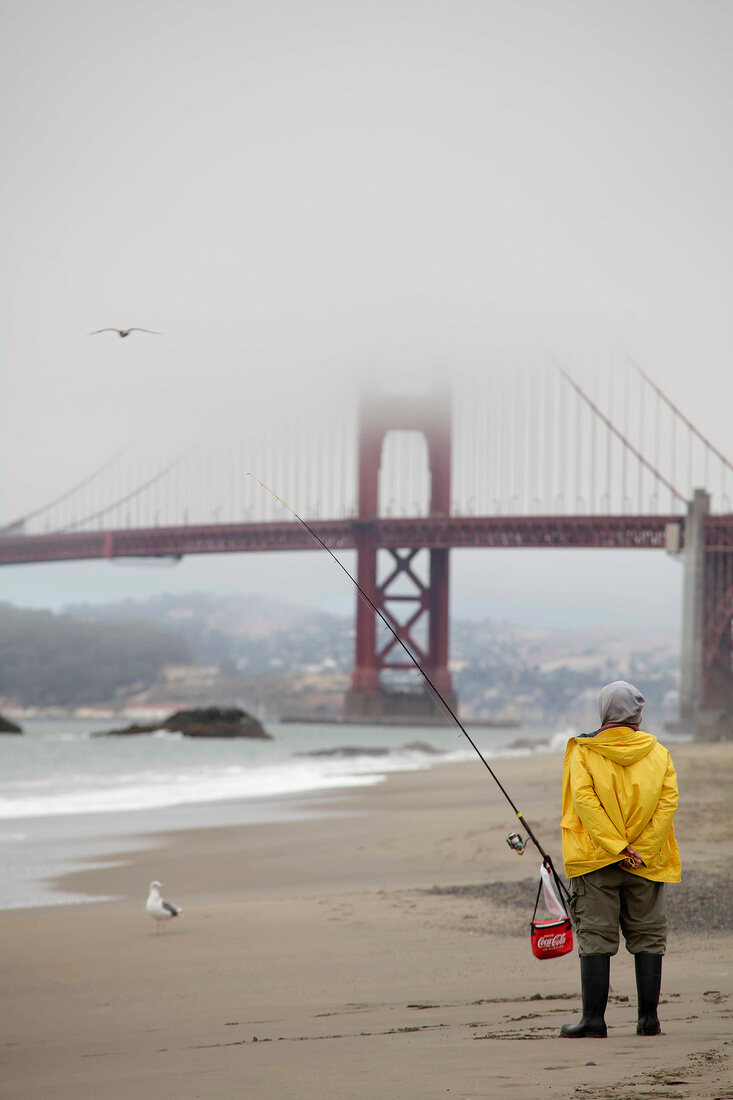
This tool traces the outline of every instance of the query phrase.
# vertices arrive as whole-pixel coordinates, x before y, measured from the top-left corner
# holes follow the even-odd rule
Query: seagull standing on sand
[[[160,923],[182,915],[182,911],[176,906],[162,899],[160,894],[160,890],[163,884],[157,881],[150,882],[150,889],[146,904],[146,910],[156,921],[156,933],[160,932]]]
[[[122,338],[128,337],[130,333],[134,331],[142,332],[150,334],[162,334],[153,330],[148,330],[143,328],[135,327],[124,329],[109,327],[98,330],[95,330],[89,334],[92,335],[108,331],[115,332]]]

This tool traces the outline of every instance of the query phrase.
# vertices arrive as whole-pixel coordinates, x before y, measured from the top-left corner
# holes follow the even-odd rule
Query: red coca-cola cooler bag
[[[539,959],[545,959],[557,957],[567,954],[573,949],[573,935],[571,922],[568,917],[541,921],[531,920],[531,944],[533,954]]]
[[[531,924],[531,943],[533,955],[539,959],[553,958],[568,954],[573,948],[573,937],[572,926],[565,903],[553,884],[553,877],[560,886],[551,865],[543,864],[540,877]],[[537,909],[542,892],[549,911],[556,914],[551,919],[537,920]]]

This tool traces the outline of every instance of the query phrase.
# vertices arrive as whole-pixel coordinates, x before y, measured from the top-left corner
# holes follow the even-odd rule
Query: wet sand
[[[684,870],[696,888],[680,894],[664,970],[661,1038],[636,1037],[633,959],[622,949],[613,961],[608,1040],[567,1041],[556,1038],[561,1023],[580,1014],[578,963],[574,954],[541,963],[530,954],[527,894],[538,873],[539,857],[511,853],[503,838],[515,828],[513,814],[479,762],[391,775],[383,784],[321,799],[326,817],[159,835],[156,846],[115,858],[115,865],[78,872],[58,882],[65,891],[116,896],[113,902],[0,912],[3,981],[0,1093],[4,1098],[105,1098],[310,1098],[538,1097],[731,1097],[733,935],[727,915],[733,864],[733,815],[730,808],[733,744],[674,747],[682,795],[677,824]],[[496,761],[501,779],[559,864],[559,790],[562,756],[551,754]],[[165,894],[185,911],[159,934],[143,908],[149,880],[166,882]]]

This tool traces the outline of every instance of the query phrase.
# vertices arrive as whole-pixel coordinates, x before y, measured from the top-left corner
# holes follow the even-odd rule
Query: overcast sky
[[[5,0],[0,38],[3,171],[0,179],[1,319],[0,523],[25,513],[81,479],[134,436],[175,439],[253,405],[275,419],[304,395],[368,373],[415,388],[428,367],[479,372],[505,348],[549,348],[579,364],[626,346],[722,452],[731,452],[733,226],[730,214],[733,7],[724,0],[567,0],[364,2],[141,2]],[[649,621],[674,629],[679,620],[680,564],[659,554],[474,552],[452,555],[454,612],[538,622]],[[174,590],[273,591],[333,610],[352,606],[332,563],[314,555],[190,559],[171,570],[91,564],[2,568],[0,598],[42,606]],[[87,335],[105,325],[148,327],[163,336]]]

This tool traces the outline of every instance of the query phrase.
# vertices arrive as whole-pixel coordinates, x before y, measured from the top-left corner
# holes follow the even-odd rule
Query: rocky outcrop
[[[0,714],[0,733],[15,734],[20,734],[23,732],[21,727],[17,725],[5,717],[4,715]]]
[[[216,738],[248,738],[271,739],[258,720],[253,716],[238,708],[209,707],[205,708],[177,711],[163,721],[149,725],[131,725],[123,729],[104,731],[93,736],[118,736],[146,734],[160,730],[179,733],[189,737]]]
[[[443,755],[442,751],[423,741],[415,741],[402,745],[400,749],[382,747],[343,746],[329,749],[316,750],[305,752],[297,752],[292,755],[298,757],[345,759],[364,756],[369,757],[385,757],[400,751],[420,752],[429,755]]]

